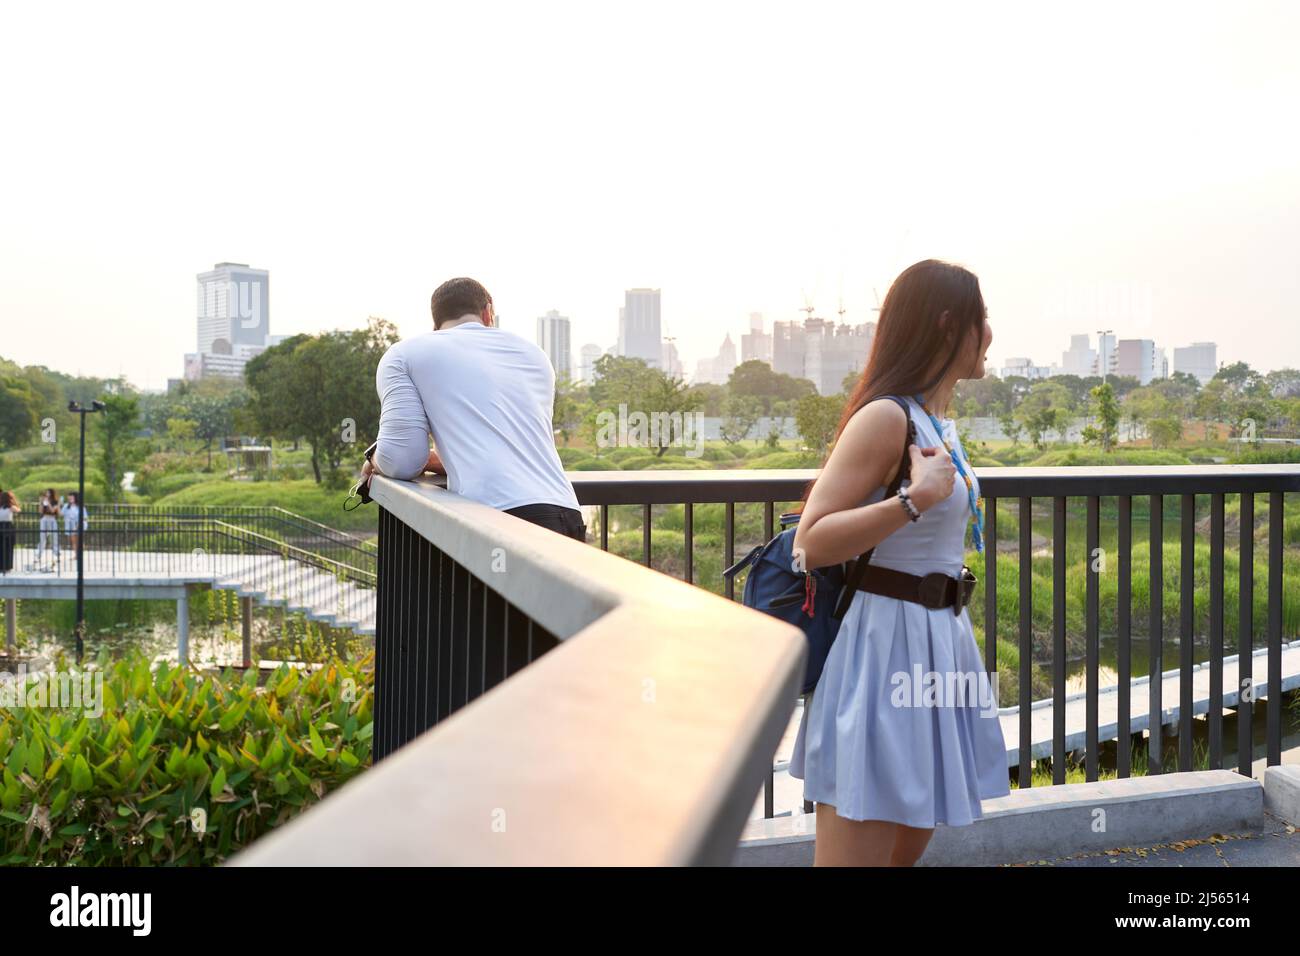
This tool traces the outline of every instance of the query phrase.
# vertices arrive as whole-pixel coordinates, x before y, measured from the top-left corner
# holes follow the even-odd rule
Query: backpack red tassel
[[[815,580],[810,573],[805,573],[805,599],[801,609],[807,614],[810,618],[814,616],[814,611],[816,584]]]

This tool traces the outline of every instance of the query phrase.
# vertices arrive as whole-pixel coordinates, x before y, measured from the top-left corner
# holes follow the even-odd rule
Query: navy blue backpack
[[[741,603],[801,628],[808,640],[808,654],[801,694],[811,693],[816,686],[840,625],[871,558],[871,549],[851,562],[798,572],[793,569],[793,542],[800,514],[787,512],[779,517],[781,531],[765,544],[758,545],[739,561],[722,572],[729,580],[745,568],[749,568]],[[886,491],[886,498],[895,495],[910,469],[909,446],[915,442],[915,428],[906,402],[895,396],[886,396],[901,406],[908,417],[908,429],[900,469]]]

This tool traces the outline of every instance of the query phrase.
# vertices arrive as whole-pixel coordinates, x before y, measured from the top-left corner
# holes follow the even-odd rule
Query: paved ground
[[[1078,867],[1222,867],[1300,866],[1300,830],[1289,826],[1273,815],[1266,813],[1264,826],[1259,831],[1218,835],[1209,838],[1143,847],[1123,847],[1096,853],[1084,853],[1062,858],[1014,864],[1018,866]]]

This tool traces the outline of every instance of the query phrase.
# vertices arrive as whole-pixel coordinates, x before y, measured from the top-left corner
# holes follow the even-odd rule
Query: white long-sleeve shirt
[[[549,360],[541,349],[514,333],[472,322],[406,339],[390,347],[377,367],[376,384],[381,403],[381,418],[374,463],[384,475],[407,480],[421,474],[429,456],[429,434],[448,474],[448,490],[501,510],[528,504],[552,504],[575,508],[579,505],[555,448],[552,418],[555,376]]]

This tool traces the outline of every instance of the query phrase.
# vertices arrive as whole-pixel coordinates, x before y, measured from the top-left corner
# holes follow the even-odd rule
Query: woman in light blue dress
[[[968,527],[976,549],[983,550],[979,485],[946,410],[958,380],[981,378],[992,334],[977,277],[959,266],[930,259],[909,267],[895,280],[882,305],[870,359],[847,404],[831,454],[807,497],[793,545],[807,568],[844,562],[874,547],[862,590],[855,591],[816,688],[803,710],[789,772],[804,781],[804,799],[816,802],[816,865],[912,865],[920,858],[937,825],[962,826],[981,818],[981,801],[1009,793],[1005,746],[997,716],[997,700],[975,640],[960,583]],[[910,473],[896,496],[883,498],[902,463],[909,416],[915,427],[916,442],[907,449]],[[900,396],[908,411],[885,396]]]

